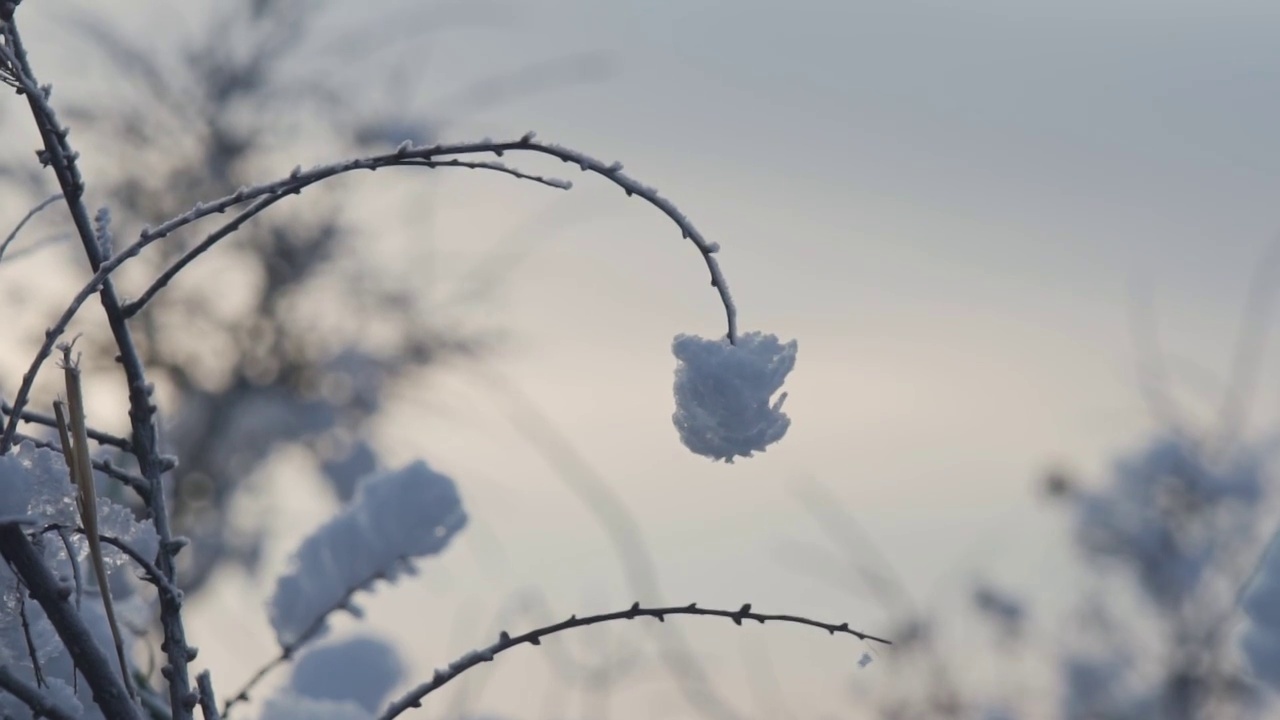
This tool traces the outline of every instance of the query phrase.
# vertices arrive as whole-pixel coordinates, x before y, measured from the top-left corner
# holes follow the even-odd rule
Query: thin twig
[[[126,317],[131,317],[143,309],[159,291],[166,287],[179,272],[218,242],[238,229],[245,222],[279,200],[293,193],[281,193],[263,198],[201,242],[186,252],[172,264],[135,300],[127,304],[124,309]],[[423,160],[417,161],[411,160],[397,165],[434,168],[449,167],[492,170],[559,189],[568,189],[572,186],[566,181],[524,173],[498,163],[455,160],[437,161]]]
[[[230,710],[237,704],[248,700],[250,692],[273,670],[289,661],[292,657],[294,650],[286,646],[281,652],[259,668],[254,673],[234,695],[224,702],[222,712],[224,717],[229,716]]]
[[[47,682],[44,676],[31,630],[31,624],[27,612],[25,594],[19,593],[18,611],[24,640],[29,658],[32,664],[33,672],[37,687],[47,686]],[[19,581],[18,591],[22,593],[23,589]]]
[[[44,209],[62,198],[61,192],[50,196],[42,201],[29,211],[25,215],[5,238],[0,244],[0,260],[2,260],[5,252],[9,246],[16,238],[26,224]]]
[[[500,633],[498,641],[482,649],[469,652],[443,669],[437,669],[430,680],[414,688],[393,703],[379,716],[379,720],[390,720],[412,708],[420,707],[424,698],[471,668],[494,659],[496,655],[523,644],[540,645],[543,638],[568,630],[612,621],[651,617],[663,622],[668,615],[686,615],[728,618],[740,627],[744,621],[754,621],[759,623],[778,622],[805,625],[825,630],[831,634],[847,634],[864,641],[878,642],[888,645],[890,641],[851,629],[847,623],[833,624],[793,615],[762,614],[753,612],[750,604],[746,604],[736,611],[698,607],[696,603],[684,606],[644,608],[637,602],[627,610],[582,617],[572,616],[568,619],[514,637],[505,632]]]
[[[119,550],[131,559],[143,572],[143,579],[157,588],[162,594],[175,595],[180,593],[177,587],[171,584],[155,565],[152,561],[143,556],[139,551],[120,538],[106,534],[99,534],[100,541]],[[73,527],[57,523],[51,523],[42,527],[38,534],[43,534],[56,531],[69,531],[84,537],[87,533],[83,527]]]
[[[132,447],[127,439],[91,428],[86,428],[88,438],[102,445],[114,447],[122,451],[132,453]],[[54,429],[58,427],[56,417],[30,410],[25,410],[17,414],[23,422],[44,426]],[[0,400],[0,415],[14,415],[12,406],[5,401]]]
[[[205,720],[221,720],[214,691],[212,685],[210,673],[207,669],[196,675],[197,688],[199,693],[199,703]]]
[[[386,577],[388,568],[380,568],[371,573],[358,584],[350,587],[344,595],[329,606],[292,642],[282,645],[280,652],[256,670],[234,695],[224,702],[222,709],[223,718],[227,717],[234,706],[249,699],[250,692],[273,670],[291,660],[303,646],[318,637],[330,615],[344,609],[351,607],[351,600],[354,595],[378,580]],[[406,558],[398,558],[396,562],[407,562]]]

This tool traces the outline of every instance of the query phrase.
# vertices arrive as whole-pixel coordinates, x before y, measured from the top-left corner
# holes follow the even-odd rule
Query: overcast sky
[[[462,173],[432,187],[435,276],[461,272],[501,246],[526,248],[482,320],[511,332],[513,344],[494,365],[526,393],[623,497],[645,531],[669,599],[809,614],[880,632],[887,612],[805,573],[795,543],[825,541],[794,495],[799,480],[820,480],[857,517],[920,604],[958,605],[975,570],[1045,601],[1065,586],[1063,522],[1035,496],[1036,478],[1058,463],[1098,478],[1116,452],[1141,441],[1154,424],[1139,392],[1130,321],[1134,289],[1151,298],[1187,414],[1208,421],[1225,375],[1246,285],[1280,223],[1274,192],[1280,169],[1280,8],[1275,2],[796,0],[551,0],[499,7],[502,27],[461,28],[402,45],[369,57],[372,74],[422,64],[397,102],[424,112],[469,80],[565,53],[599,51],[608,59],[608,80],[542,92],[460,120],[450,134],[503,136],[528,130],[625,167],[678,204],[709,239],[717,241],[744,328],[799,339],[799,361],[789,384],[792,432],[767,454],[726,467],[686,453],[671,426],[671,337],[679,332],[723,334],[723,316],[697,253],[657,211],[589,176],[570,194]],[[538,585],[559,615],[624,606],[633,600],[602,531],[538,453],[505,421],[506,404],[470,371],[441,376],[389,424],[386,445],[400,460],[422,455],[458,480],[475,521],[456,548],[407,587],[383,591],[371,605],[375,628],[399,629],[421,674],[489,634],[490,615],[516,591]],[[738,654],[770,650],[787,703],[805,718],[851,707],[846,688],[862,646],[783,627],[739,634],[688,624],[689,637],[743,709],[760,706]],[[493,667],[482,706],[546,717],[530,684],[544,666],[531,650]],[[270,640],[247,641],[228,630],[224,603],[204,607],[192,634],[210,663],[270,653]],[[669,682],[650,672],[613,718],[688,717]],[[402,173],[395,194],[371,193],[369,213],[410,212],[417,200]],[[386,22],[429,22],[432,14],[410,3],[385,3]],[[1258,400],[1259,428],[1275,416],[1277,393],[1271,384]],[[242,670],[215,666],[215,678],[239,679]],[[421,640],[406,637],[405,618],[420,624]]]

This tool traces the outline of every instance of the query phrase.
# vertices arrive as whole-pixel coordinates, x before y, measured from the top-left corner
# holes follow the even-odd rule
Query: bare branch
[[[114,447],[125,452],[132,452],[132,447],[127,439],[90,428],[86,428],[88,438],[102,445]],[[56,418],[46,414],[28,410],[24,410],[18,414],[23,422],[44,426],[54,429],[58,427]],[[13,407],[7,402],[0,400],[0,415],[14,415]]]
[[[750,604],[744,604],[738,611],[704,608],[700,608],[695,604],[671,607],[644,608],[637,602],[627,610],[582,617],[572,616],[568,619],[514,637],[505,632],[500,633],[498,641],[482,649],[469,652],[443,669],[436,670],[432,679],[414,688],[393,703],[379,716],[379,720],[390,720],[412,708],[420,707],[424,698],[468,670],[482,663],[491,661],[499,654],[520,645],[540,645],[543,638],[568,630],[612,621],[651,617],[663,622],[668,615],[687,615],[719,617],[729,619],[739,626],[748,620],[760,623],[775,622],[805,625],[825,630],[831,634],[847,634],[864,641],[878,642],[888,645],[890,641],[851,629],[847,623],[833,624],[793,615],[764,614],[752,612]]]
[[[279,194],[261,199],[185,253],[169,267],[135,300],[126,305],[124,309],[126,317],[131,317],[143,309],[159,291],[169,284],[179,272],[214,245],[237,230],[247,221],[288,194]],[[572,186],[566,181],[524,173],[507,167],[499,163],[450,160],[446,161],[423,161],[401,163],[405,165],[433,168],[450,167],[493,170],[521,179],[528,180],[559,189],[568,189]]]
[[[44,209],[62,198],[62,194],[54,194],[42,201],[29,211],[24,216],[0,244],[0,260],[2,260],[5,252],[9,246],[16,238],[26,224]]]
[[[147,502],[160,543],[157,567],[172,584],[176,575],[175,556],[182,545],[174,542],[160,478],[166,467],[157,450],[156,409],[151,400],[152,386],[148,383],[142,362],[110,277],[103,277],[96,286],[116,345],[127,382],[134,455],[151,491]],[[77,164],[78,155],[67,141],[68,129],[62,126],[48,100],[52,88],[40,87],[31,68],[14,20],[8,19],[0,26],[6,43],[0,45],[0,58],[8,64],[21,95],[25,96],[44,145],[39,160],[54,171],[78,235],[95,277],[106,261],[106,249],[100,244],[83,197],[85,186]],[[164,637],[163,647],[168,663],[163,673],[168,681],[171,711],[176,720],[192,720],[196,699],[190,685],[188,663],[195,653],[187,644],[179,599],[160,595],[160,614]],[[0,455],[12,446],[19,415],[28,399],[38,368],[52,348],[49,332],[36,362],[25,377],[0,441]],[[129,718],[133,714],[111,712],[111,707],[102,707],[109,717]],[[129,713],[137,709],[125,699]],[[22,544],[31,549],[23,535]]]
[[[639,182],[624,173],[621,163],[607,164],[583,153],[558,145],[539,142],[531,131],[518,140],[501,142],[489,140],[418,147],[405,143],[394,152],[320,166],[304,171],[298,168],[287,177],[258,186],[247,188],[209,203],[198,204],[189,211],[154,228],[145,229],[136,242],[121,252],[121,256],[134,256],[145,246],[205,217],[222,213],[240,204],[264,197],[297,194],[309,186],[338,175],[357,170],[375,170],[385,167],[412,165],[431,167],[447,166],[450,157],[492,154],[502,157],[508,152],[541,154],[578,166],[580,170],[599,175],[623,189],[626,194],[640,197],[667,215],[702,254],[725,309],[730,342],[737,341],[736,310],[715,256],[720,246],[707,240],[678,208],[654,189]],[[495,170],[558,187],[567,187],[551,179],[529,176],[496,163],[454,165]]]
[[[207,669],[197,674],[196,681],[200,699],[199,703],[205,720],[221,720],[217,705],[216,697],[212,685],[210,673]]]
[[[152,561],[143,556],[140,552],[127,543],[119,538],[108,534],[98,534],[101,542],[116,548],[131,559],[143,572],[144,579],[155,587],[163,594],[175,596],[180,600],[181,596],[180,590],[169,582]],[[79,535],[88,536],[84,527],[73,527],[56,523],[44,525],[38,533],[71,531]]]

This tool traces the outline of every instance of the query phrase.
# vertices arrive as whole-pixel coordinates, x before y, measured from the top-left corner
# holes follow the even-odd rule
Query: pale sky
[[[1272,2],[797,0],[559,0],[508,4],[503,27],[450,30],[433,38],[420,78],[404,89],[404,106],[423,111],[468,79],[564,53],[605,50],[613,72],[606,81],[539,93],[460,121],[453,136],[538,134],[612,162],[673,200],[722,251],[721,260],[746,328],[799,339],[799,362],[788,384],[791,434],[759,458],[716,466],[683,450],[671,425],[672,335],[723,333],[722,312],[695,250],[660,213],[598,179],[568,174],[579,186],[569,194],[463,173],[431,186],[437,266],[423,277],[453,277],[505,241],[530,248],[479,318],[512,334],[512,347],[495,362],[613,486],[644,528],[668,600],[812,615],[879,633],[888,627],[885,610],[788,566],[785,548],[824,539],[793,495],[798,479],[825,483],[857,517],[920,604],[959,607],[974,570],[1049,604],[1069,584],[1062,519],[1036,499],[1035,479],[1056,463],[1094,474],[1153,426],[1138,390],[1128,318],[1133,287],[1148,288],[1189,410],[1206,419],[1226,370],[1249,275],[1280,226],[1273,189],[1280,172],[1280,6]],[[633,600],[602,532],[543,459],[504,421],[505,404],[469,371],[442,373],[388,423],[385,448],[399,461],[421,456],[456,479],[475,522],[445,557],[422,564],[422,578],[380,591],[368,605],[372,626],[402,640],[420,678],[491,635],[491,615],[515,593],[537,586],[560,616],[627,606]],[[739,630],[690,619],[681,626],[741,710],[769,714],[747,690],[752,675],[737,655],[769,651],[788,706],[801,718],[855,712],[846,686],[875,687],[879,665],[857,671],[862,645],[788,627]],[[223,684],[230,689],[273,649],[253,603],[231,590],[196,611],[190,632]],[[478,707],[518,718],[545,718],[538,649],[525,648],[478,672],[491,678]],[[616,720],[693,717],[668,680],[651,670],[610,708]],[[414,208],[413,176],[369,178],[369,217]],[[418,45],[407,43],[370,57],[370,74],[413,63]],[[304,505],[282,532],[296,538],[323,519]],[[387,19],[431,20],[411,3],[385,3]],[[1258,416],[1274,419],[1277,395],[1271,383],[1258,400]],[[528,220],[547,213],[576,222],[542,224],[512,239]],[[642,639],[635,631],[572,639],[577,650],[596,638]]]

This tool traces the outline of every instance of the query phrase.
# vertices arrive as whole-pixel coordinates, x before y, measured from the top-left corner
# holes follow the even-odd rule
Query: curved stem
[[[686,615],[719,617],[732,620],[738,626],[748,620],[760,623],[775,622],[805,625],[825,630],[831,634],[847,634],[864,641],[872,641],[889,645],[890,641],[851,629],[847,623],[833,624],[793,615],[762,614],[753,612],[750,604],[745,604],[737,611],[697,607],[696,603],[684,606],[644,608],[637,602],[626,610],[582,617],[572,616],[566,620],[515,636],[502,631],[497,642],[482,649],[469,652],[443,669],[436,670],[432,679],[414,688],[393,703],[379,716],[378,720],[390,720],[412,708],[421,707],[422,699],[473,667],[493,660],[496,655],[523,644],[540,645],[543,638],[568,630],[612,621],[651,617],[663,622],[668,615]]]
[[[40,212],[50,205],[62,199],[62,194],[54,194],[45,199],[30,210],[16,225],[0,244],[0,260],[2,260],[5,252],[9,246],[16,238],[25,225]]]
[[[621,163],[606,164],[582,153],[557,145],[538,142],[530,132],[516,141],[498,142],[488,141],[415,147],[405,144],[393,152],[318,167],[305,171],[298,168],[288,176],[270,183],[240,190],[210,203],[197,204],[193,209],[154,228],[143,229],[138,240],[96,266],[97,270],[46,334],[45,340],[27,372],[12,405],[20,413],[24,408],[39,370],[70,322],[88,297],[101,290],[105,304],[116,297],[110,278],[111,273],[153,243],[202,218],[221,213],[246,202],[258,201],[192,250],[197,255],[233,232],[242,223],[286,196],[300,193],[307,187],[348,172],[398,166],[457,167],[492,170],[559,188],[571,187],[567,182],[525,173],[494,162],[461,161],[451,156],[493,153],[500,157],[509,152],[524,152],[551,156],[608,179],[628,194],[640,197],[667,215],[700,252],[725,310],[728,340],[734,344],[737,338],[737,311],[715,254],[720,250],[719,245],[707,240],[675,205],[652,189],[623,173]],[[17,420],[12,415],[0,441],[0,453],[11,446]],[[142,306],[136,302],[122,308],[108,307],[109,318],[119,314],[121,323]],[[171,274],[157,281],[146,300],[172,278]]]

